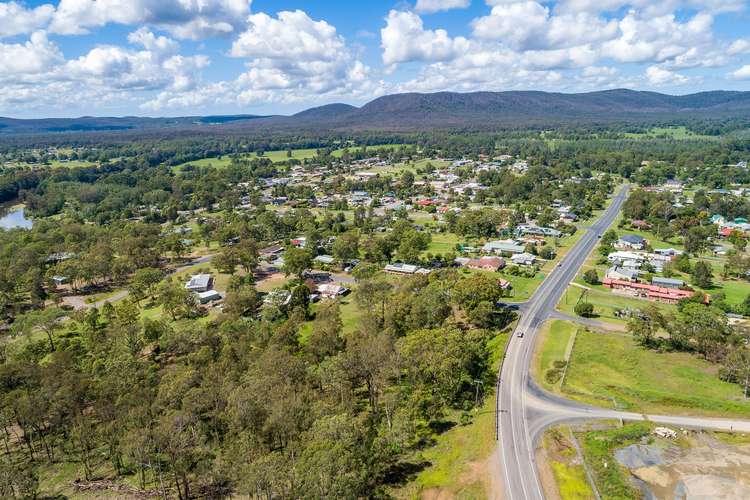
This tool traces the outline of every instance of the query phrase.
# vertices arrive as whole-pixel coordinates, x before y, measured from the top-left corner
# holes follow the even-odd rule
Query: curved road
[[[535,461],[536,442],[543,431],[550,426],[558,423],[594,419],[649,420],[679,427],[704,428],[750,432],[750,421],[722,419],[645,415],[598,408],[571,401],[544,391],[530,378],[530,368],[533,358],[535,339],[540,326],[554,314],[555,307],[568,285],[573,279],[598,241],[598,237],[614,222],[627,196],[629,186],[624,186],[604,213],[562,260],[560,264],[546,279],[527,303],[515,332],[525,332],[522,339],[514,334],[509,343],[501,369],[498,394],[499,458],[504,487],[505,498],[509,500],[531,499],[542,500],[544,496]]]

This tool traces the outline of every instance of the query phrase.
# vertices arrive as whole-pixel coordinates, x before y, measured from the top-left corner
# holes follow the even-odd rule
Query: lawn
[[[551,383],[544,377],[548,370],[554,369],[554,362],[565,360],[566,351],[573,335],[577,331],[577,326],[567,321],[556,320],[551,322],[546,323],[542,331],[536,347],[533,368],[533,375],[536,381],[543,387],[551,391],[557,387],[558,383]]]
[[[717,366],[692,354],[677,352],[659,352],[639,347],[630,336],[622,334],[601,334],[580,330],[577,335],[575,345],[561,392],[570,397],[600,406],[612,407],[614,398],[619,409],[646,413],[689,414],[750,417],[750,401],[743,400],[741,386],[721,381],[717,375]]]
[[[443,233],[433,233],[431,236],[431,241],[427,249],[424,253],[439,254],[443,254],[457,251],[456,250],[456,244],[463,242],[458,235],[448,232]]]

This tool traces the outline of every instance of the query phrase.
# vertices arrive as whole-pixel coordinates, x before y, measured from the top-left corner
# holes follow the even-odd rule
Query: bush
[[[583,275],[583,279],[586,283],[591,285],[595,285],[599,283],[599,279],[598,274],[595,269],[588,269]]]
[[[582,317],[589,317],[593,316],[594,312],[594,308],[593,304],[586,302],[579,302],[574,309],[575,314]]]

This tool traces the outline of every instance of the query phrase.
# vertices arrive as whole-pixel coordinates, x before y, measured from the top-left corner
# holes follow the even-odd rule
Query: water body
[[[0,228],[5,229],[10,229],[19,228],[28,229],[32,228],[33,221],[25,216],[25,211],[23,207],[4,207],[0,206]]]

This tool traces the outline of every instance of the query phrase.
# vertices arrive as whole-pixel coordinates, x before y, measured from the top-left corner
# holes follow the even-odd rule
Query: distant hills
[[[746,117],[750,115],[750,92],[728,91],[712,91],[680,96],[622,89],[573,94],[525,91],[460,93],[444,92],[426,94],[408,93],[383,96],[359,107],[338,103],[312,108],[290,116],[269,116],[239,115],[204,117],[154,118],[125,117],[121,118],[104,118],[86,117],[70,119],[47,119],[25,120],[0,118],[0,134],[175,129],[204,129],[208,126],[229,132],[293,130],[336,131],[409,131],[433,129],[462,129],[485,130],[534,126],[550,126],[587,123],[638,122],[680,118],[705,118]]]

